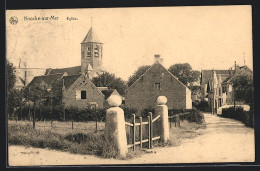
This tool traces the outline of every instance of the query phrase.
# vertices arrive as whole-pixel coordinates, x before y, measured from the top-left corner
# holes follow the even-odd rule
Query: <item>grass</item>
[[[175,127],[174,123],[173,123],[171,128],[170,129],[170,136],[169,145],[172,146],[176,146],[180,145],[183,140],[187,139],[191,139],[196,137],[202,134],[200,131],[200,129],[204,129],[206,126],[205,122],[198,123],[194,122],[189,122],[185,120],[181,122],[180,127]]]
[[[108,143],[105,139],[103,132],[93,133],[89,133],[75,132],[65,133],[61,134],[53,131],[54,130],[48,130],[34,129],[30,126],[26,125],[9,125],[8,128],[8,141],[10,145],[19,145],[30,146],[38,148],[46,148],[64,151],[76,154],[84,154],[95,155],[107,158],[111,158],[112,157],[117,158],[117,151],[112,143]]]
[[[21,145],[34,147],[39,148],[46,148],[68,152],[76,154],[82,154],[95,155],[106,158],[113,158],[124,159],[122,158],[118,158],[117,151],[114,144],[108,143],[105,139],[104,135],[104,131],[105,123],[102,122],[98,123],[99,132],[95,133],[95,122],[74,122],[74,130],[71,129],[71,122],[53,122],[53,128],[50,127],[50,122],[36,122],[36,129],[32,129],[32,123],[28,121],[18,121],[17,123],[14,121],[8,121],[8,141],[10,145]],[[154,142],[154,147],[172,146],[176,146],[180,145],[183,140],[193,138],[201,134],[197,129],[206,128],[204,123],[189,122],[185,120],[181,122],[181,127],[175,127],[175,124],[173,122],[170,131],[170,138],[169,143],[165,144]],[[136,150],[134,153],[130,148],[126,158],[127,159],[139,156],[150,151],[140,150],[138,145],[136,146]],[[127,140],[129,144],[132,138],[128,136],[131,133],[127,129]],[[136,141],[139,141],[138,133],[137,134]],[[143,148],[147,146],[147,144],[143,144]],[[142,129],[147,132],[146,127]],[[137,133],[139,128],[136,127],[136,131]],[[154,132],[154,136],[158,130],[154,127],[157,131]],[[146,135],[142,138],[147,138]]]

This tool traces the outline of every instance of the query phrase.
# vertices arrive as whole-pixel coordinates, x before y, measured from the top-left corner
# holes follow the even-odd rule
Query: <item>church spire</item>
[[[93,30],[93,29],[92,25],[88,32],[86,36],[82,42],[83,43],[101,43],[101,42],[98,37]]]

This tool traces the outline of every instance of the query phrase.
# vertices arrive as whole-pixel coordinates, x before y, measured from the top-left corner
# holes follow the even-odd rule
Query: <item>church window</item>
[[[89,47],[87,47],[87,51],[90,51],[92,49]]]
[[[98,51],[99,49],[99,47],[97,45],[95,48],[95,51]]]
[[[161,88],[161,84],[159,83],[155,83],[155,90],[160,90]]]
[[[89,52],[87,52],[87,57],[91,57],[91,53]]]

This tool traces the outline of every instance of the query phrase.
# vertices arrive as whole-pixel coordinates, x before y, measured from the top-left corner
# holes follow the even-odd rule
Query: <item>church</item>
[[[91,27],[86,36],[81,43],[81,65],[73,67],[65,68],[54,69],[50,68],[46,69],[45,74],[41,76],[36,76],[28,85],[29,90],[36,87],[42,89],[42,91],[46,91],[51,96],[57,99],[61,99],[63,104],[64,104],[65,108],[73,107],[82,108],[86,108],[86,106],[93,108],[102,108],[105,101],[106,97],[102,92],[100,88],[96,87],[91,81],[92,78],[97,76],[102,73],[102,59],[103,43],[99,40],[92,27]],[[104,87],[101,88],[104,90]]]

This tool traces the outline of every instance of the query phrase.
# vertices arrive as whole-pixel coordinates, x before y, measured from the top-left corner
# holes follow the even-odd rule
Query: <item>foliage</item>
[[[7,59],[6,64],[6,85],[8,93],[12,88],[13,90],[15,83],[16,79],[15,72],[15,68],[12,63],[10,63]]]
[[[94,86],[101,87],[108,87],[108,89],[115,89],[117,90],[119,94],[124,95],[125,89],[126,91],[127,86],[126,82],[120,78],[114,76],[116,75],[112,74],[111,74],[107,72],[104,72],[104,73],[96,77],[92,78],[93,85],[94,84],[96,85]]]
[[[244,111],[243,108],[243,107],[238,106],[237,105],[236,110],[235,110],[233,106],[228,108],[223,108],[222,110],[222,114],[221,116],[223,117],[235,119],[241,121],[246,125],[252,127],[254,127],[254,123],[252,122],[254,122],[253,117],[254,117],[253,112],[252,110],[248,111]]]
[[[235,91],[235,96],[236,100],[242,100],[246,103],[250,105],[250,107],[253,107],[254,99],[254,90],[253,79],[253,75],[252,73],[245,70],[239,69],[241,70],[236,70],[235,74],[232,76],[231,81],[233,88]]]
[[[188,85],[192,85],[193,83],[198,81],[200,76],[200,72],[195,70],[192,70],[192,67],[187,63],[182,63],[184,64],[178,63],[180,64],[175,64],[170,66],[168,70],[180,80],[183,84],[187,86]]]
[[[209,106],[207,101],[203,100],[202,101],[196,100],[197,101],[193,102],[193,105],[196,109],[201,111],[205,111],[205,109]]]
[[[9,116],[11,116],[13,112],[14,111],[15,111],[21,107],[22,103],[23,95],[23,91],[15,89],[12,89],[8,91],[7,98],[7,112]]]
[[[135,108],[123,107],[122,110],[123,108],[124,112],[125,119],[129,119],[132,118],[132,114],[137,114],[137,111],[139,111]]]
[[[132,76],[129,77],[128,82],[127,83],[129,88],[137,79],[138,79],[152,66],[149,65],[144,65],[146,66],[142,66],[137,69]]]
[[[49,130],[41,130],[33,129],[29,126],[11,125],[13,126],[8,126],[8,144],[19,145],[30,146],[40,148],[48,148],[58,150],[72,152],[70,153],[85,154],[96,155],[108,158],[114,157],[115,159],[117,156],[117,151],[114,144],[110,143],[105,140],[104,133],[84,133],[74,132],[70,133],[62,134],[55,133]]]
[[[180,116],[180,120],[187,120],[189,122],[193,122],[200,123],[204,122],[204,117],[203,113],[202,113],[196,109],[169,109],[169,116],[173,116],[177,114],[187,113],[186,112],[189,114],[181,115]],[[176,119],[175,117],[174,120]]]

